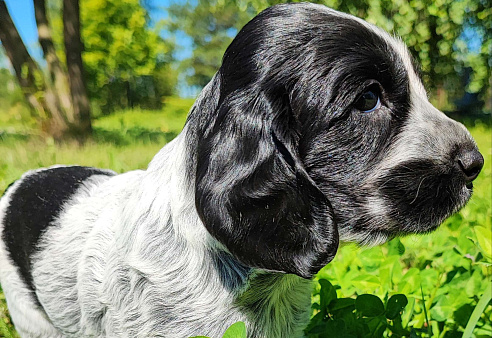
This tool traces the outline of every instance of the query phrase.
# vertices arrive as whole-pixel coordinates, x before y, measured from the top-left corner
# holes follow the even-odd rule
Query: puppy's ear
[[[196,203],[199,214],[209,232],[225,246],[227,250],[243,263],[253,267],[295,274],[308,279],[334,258],[338,245],[338,234],[330,204],[308,175],[297,153],[297,126],[286,95],[267,95],[263,93],[244,92],[240,95],[230,95],[217,106],[215,121],[198,138],[196,189]]]

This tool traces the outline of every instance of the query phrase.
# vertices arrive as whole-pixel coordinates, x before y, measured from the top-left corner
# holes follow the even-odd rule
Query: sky
[[[39,62],[43,63],[41,49],[38,43],[37,30],[34,15],[33,0],[5,0],[8,9],[13,21],[19,32],[26,46],[33,57]],[[154,9],[150,13],[152,22],[157,22],[167,16],[164,7],[177,0],[152,0],[151,2]],[[191,54],[191,40],[185,36],[181,35],[180,37],[178,34],[178,49],[175,56],[179,61],[190,56]],[[0,60],[0,66],[5,66],[8,60]],[[166,36],[164,33],[160,35]]]
[[[39,60],[42,56],[40,48],[37,42],[37,31],[34,16],[33,0],[6,0],[7,7],[14,23],[26,46],[33,57]]]

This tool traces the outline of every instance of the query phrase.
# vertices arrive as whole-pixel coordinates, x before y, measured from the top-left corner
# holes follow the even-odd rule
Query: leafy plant
[[[244,322],[237,322],[233,324],[225,331],[225,332],[222,338],[247,338],[247,331]],[[210,337],[204,336],[196,336],[192,338],[208,338]]]
[[[324,278],[318,281],[321,285],[320,294],[320,304],[312,304],[316,312],[305,332],[310,337],[317,337],[321,338],[328,337],[381,337],[383,333],[387,330],[391,332],[393,337],[402,337],[410,334],[410,332],[403,328],[402,323],[401,313],[408,303],[406,296],[402,294],[397,294],[390,297],[385,304],[379,297],[369,294],[364,294],[360,295],[356,298],[338,298],[336,291],[332,284]]]

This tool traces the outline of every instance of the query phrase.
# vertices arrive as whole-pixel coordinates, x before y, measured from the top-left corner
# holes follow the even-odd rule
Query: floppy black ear
[[[250,266],[294,274],[308,278],[333,259],[338,247],[338,234],[330,204],[306,172],[297,153],[297,126],[286,95],[268,94],[250,89],[236,95],[228,95],[218,106],[213,124],[198,137],[197,169],[195,198],[198,212],[208,231],[226,247],[241,262]]]

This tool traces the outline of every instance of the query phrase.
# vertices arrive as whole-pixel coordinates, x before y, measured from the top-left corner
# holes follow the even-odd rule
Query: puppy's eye
[[[354,105],[354,107],[362,112],[367,113],[371,112],[377,109],[381,106],[381,104],[379,96],[379,92],[374,88],[370,88],[366,90],[362,93],[362,94],[357,100]]]

